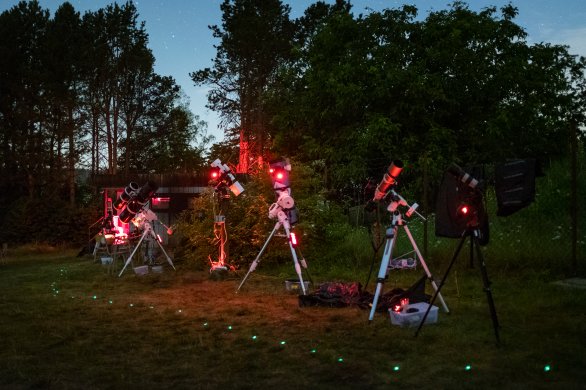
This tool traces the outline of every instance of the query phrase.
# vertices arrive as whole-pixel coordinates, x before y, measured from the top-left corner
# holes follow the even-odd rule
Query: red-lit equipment
[[[394,160],[388,168],[381,181],[377,187],[375,191],[374,197],[373,201],[378,201],[382,199],[387,194],[389,189],[397,183],[396,179],[399,175],[403,169],[403,162],[400,160]]]
[[[298,242],[296,236],[297,235],[293,232],[290,232],[290,237],[291,243],[294,247],[297,246]]]
[[[467,216],[470,210],[468,205],[464,204],[458,208],[458,214],[462,216]]]

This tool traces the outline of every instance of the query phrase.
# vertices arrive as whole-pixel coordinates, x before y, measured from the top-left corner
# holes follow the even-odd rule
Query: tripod
[[[249,276],[256,268],[260,260],[261,255],[276,232],[282,227],[284,228],[291,252],[296,272],[298,276],[303,294],[306,295],[306,291],[302,275],[301,265],[307,270],[307,264],[300,252],[301,258],[302,259],[298,260],[296,249],[292,241],[290,229],[291,229],[290,223],[286,213],[282,206],[277,203],[273,203],[269,209],[269,217],[272,219],[277,218],[277,221],[272,231],[255,259],[252,263],[247,273],[236,290],[238,292]]]
[[[484,259],[479,243],[479,238],[481,234],[477,220],[468,225],[466,229],[463,233],[461,239],[457,248],[435,294],[432,298],[426,312],[421,321],[415,334],[416,337],[421,330],[425,321],[436,298],[439,294],[451,269],[461,250],[465,241],[469,237],[471,241],[471,252],[472,254],[475,246],[476,249],[477,257],[479,261],[480,269],[484,287],[486,294],[493,325],[497,346],[500,342],[499,333],[499,326],[495,307],[490,286],[490,282],[488,276]]]
[[[408,206],[407,202],[395,191],[391,189],[390,194],[391,202],[388,209],[392,214],[392,219],[390,227],[386,231],[386,239],[385,246],[377,279],[377,284],[370,313],[369,320],[372,321],[375,313],[384,282],[387,276],[388,269],[394,247],[396,243],[399,227],[403,227],[418,258],[427,276],[439,297],[445,312],[449,313],[448,308],[443,299],[428,267],[411,233],[398,208],[399,205]],[[405,213],[409,217],[414,212],[418,214],[423,220],[424,218],[415,211],[418,206],[416,203]]]
[[[147,240],[153,239],[158,245],[165,256],[168,262],[173,268],[175,270],[174,264],[162,246],[153,230],[150,222],[144,222],[144,231],[140,239],[131,254],[126,261],[124,266],[119,274],[119,278],[121,276],[125,269],[131,262],[134,255],[137,251],[144,239],[147,238]]]
[[[213,204],[214,212],[214,224],[213,231],[215,238],[214,242],[218,244],[219,256],[217,261],[213,261],[210,254],[208,257],[211,266],[210,273],[217,272],[224,272],[229,270],[226,263],[227,259],[227,253],[226,246],[228,239],[226,227],[226,218],[225,216],[229,202],[230,196],[227,191],[227,187],[221,183],[215,190],[214,205]],[[216,202],[218,206],[218,211],[216,214]]]

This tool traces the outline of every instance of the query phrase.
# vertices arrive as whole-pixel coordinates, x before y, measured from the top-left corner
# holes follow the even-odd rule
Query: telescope
[[[113,205],[114,208],[119,211],[135,196],[139,189],[139,185],[135,182],[130,182]]]
[[[235,177],[231,172],[230,168],[225,164],[222,163],[220,159],[215,159],[211,164],[211,166],[218,169],[217,176],[219,177],[213,177],[213,179],[218,181],[217,187],[224,185],[228,187],[235,196],[239,196],[244,190],[243,186],[237,181]]]
[[[125,189],[115,203],[114,207],[119,211],[122,210],[119,215],[119,220],[124,223],[129,223],[134,216],[141,211],[149,200],[155,193],[158,188],[157,184],[149,180],[144,186],[139,188],[137,183],[131,182]]]
[[[472,189],[481,189],[483,184],[462,169],[462,168],[453,162],[447,169],[447,173],[448,172],[454,176],[460,181]]]
[[[403,168],[403,162],[400,160],[394,160],[388,168],[381,181],[376,188],[373,200],[375,201],[379,201],[384,198],[388,191],[391,187],[397,184],[396,180]]]

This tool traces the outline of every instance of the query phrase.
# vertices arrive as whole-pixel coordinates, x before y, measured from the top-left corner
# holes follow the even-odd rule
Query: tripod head
[[[269,162],[269,171],[276,198],[276,202],[269,207],[269,218],[282,220],[279,214],[279,210],[283,212],[289,224],[294,225],[298,220],[297,210],[295,206],[295,202],[291,194],[290,182],[289,175],[291,171],[291,165],[288,159],[280,158]]]
[[[424,221],[427,219],[415,210],[420,206],[416,203],[411,204],[413,205],[409,205],[407,201],[399,194],[392,188],[387,195],[391,201],[386,209],[394,215],[398,211],[398,206],[408,207],[408,209],[405,213],[406,216],[410,218],[414,213],[420,218]]]
[[[288,229],[292,223],[296,223],[296,218],[293,222],[291,216],[296,216],[295,202],[293,198],[286,189],[278,192],[278,200],[269,207],[269,219],[276,219],[283,224],[287,224]]]

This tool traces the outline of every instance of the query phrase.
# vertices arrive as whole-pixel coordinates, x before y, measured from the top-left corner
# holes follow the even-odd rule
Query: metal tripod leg
[[[309,280],[309,281],[313,286],[313,281],[309,272],[309,271],[306,260],[305,259],[302,253],[299,248],[295,248],[297,253],[298,253],[299,262],[303,269],[305,269],[305,271]]]
[[[236,291],[237,292],[239,291],[241,287],[242,287],[249,276],[256,268],[259,262],[260,262],[260,258],[262,254],[266,248],[268,244],[276,232],[280,227],[281,226],[281,222],[277,222],[274,227],[272,231],[255,259],[252,263],[249,269],[249,270],[241,282]]]
[[[377,280],[377,284],[375,294],[373,300],[369,318],[370,322],[373,320],[377,305],[388,270],[389,263],[391,258],[392,252],[396,237],[397,231],[397,227],[387,228],[387,236],[385,246]]]
[[[296,251],[291,241],[290,236],[290,230],[288,226],[288,224],[283,224],[289,244],[294,264],[295,270],[298,276],[300,282],[303,295],[306,295],[305,285],[303,280],[301,267],[299,261],[297,257]]]
[[[148,230],[145,230],[141,237],[130,256],[128,258],[124,266],[118,276],[121,277],[121,276],[125,269],[131,262],[134,255],[140,246],[145,237],[148,232]]]
[[[449,310],[442,296],[438,291],[438,287],[431,273],[428,268],[426,263],[408,227],[409,226],[403,225],[405,231],[416,253],[427,276],[430,281],[430,283],[435,290],[438,294],[438,297],[443,308],[446,313],[449,313]]]
[[[173,263],[171,259],[156,236],[156,235],[151,229],[151,234],[165,256],[167,260],[167,262],[171,265],[174,270],[176,270]]]
[[[487,300],[492,321],[497,345],[500,344],[499,329],[499,325],[497,317],[496,310],[494,303],[490,286],[490,280],[489,280],[484,259],[478,240],[477,236],[473,233],[471,236],[472,241],[476,247],[477,257],[479,261],[482,279],[485,292],[487,296]]]
[[[426,320],[429,313],[433,304],[445,282],[450,271],[457,258],[467,237],[466,233],[464,233],[453,256],[443,277],[438,288],[430,301],[427,309],[416,331],[415,336],[417,336]]]
[[[481,272],[486,293],[493,324],[497,345],[500,343],[499,334],[498,330],[499,326],[493,299],[487,274],[484,259],[474,231],[466,231],[463,235],[448,267],[445,274],[440,283],[436,292],[431,300],[429,305],[421,321],[415,334],[416,337],[422,328],[436,298],[444,284],[450,271],[458,256],[467,237],[470,236],[472,241],[471,245],[476,246],[477,256],[480,260]]]

